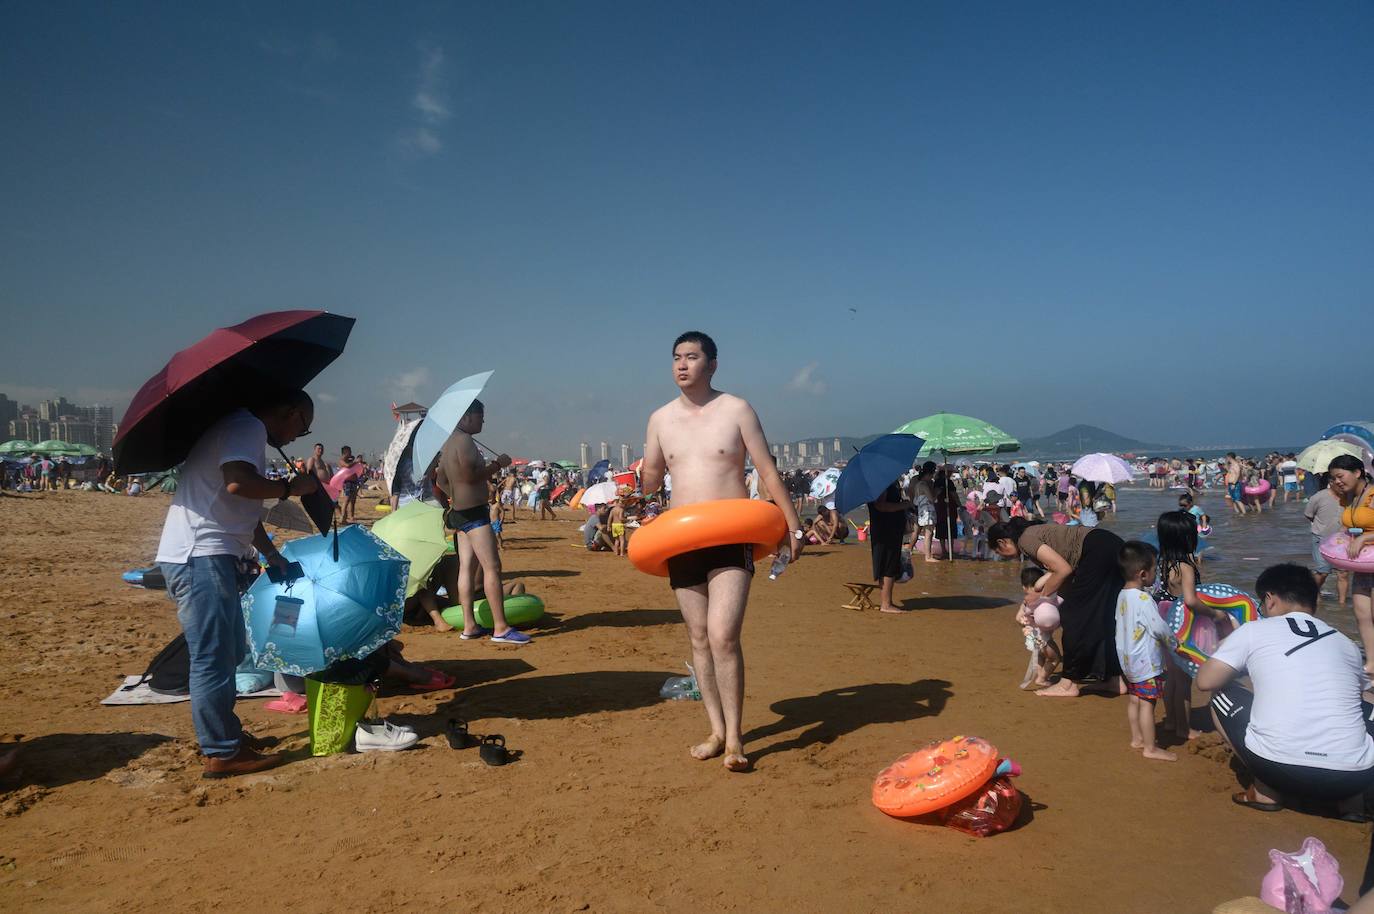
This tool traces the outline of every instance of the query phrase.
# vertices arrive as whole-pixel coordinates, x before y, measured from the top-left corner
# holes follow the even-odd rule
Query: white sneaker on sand
[[[383,751],[401,751],[412,747],[419,741],[418,733],[409,727],[394,725],[384,720],[372,722],[359,722],[355,734],[355,747],[358,752]]]

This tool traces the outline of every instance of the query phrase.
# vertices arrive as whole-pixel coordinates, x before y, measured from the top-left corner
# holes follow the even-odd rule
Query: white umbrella
[[[1070,471],[1073,476],[1092,482],[1115,484],[1132,480],[1132,471],[1130,465],[1117,456],[1106,453],[1092,453],[1079,458],[1073,465]]]
[[[1296,457],[1296,462],[1299,467],[1310,472],[1319,473],[1327,473],[1331,459],[1341,455],[1354,456],[1363,462],[1364,458],[1363,452],[1358,446],[1347,441],[1331,439],[1324,439],[1306,448]]]
[[[581,504],[589,506],[593,506],[612,501],[617,497],[617,486],[612,480],[593,485],[587,488],[582,497]]]
[[[432,405],[415,435],[412,451],[413,459],[413,474],[418,478],[426,472],[434,458],[438,454],[459,421],[479,395],[493,372],[487,371],[464,378],[448,388]]]
[[[830,467],[821,473],[813,480],[810,490],[811,496],[819,500],[829,499],[834,493],[842,470],[837,467]]]

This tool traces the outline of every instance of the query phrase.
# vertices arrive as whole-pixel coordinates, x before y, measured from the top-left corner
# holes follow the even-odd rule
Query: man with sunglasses
[[[246,636],[239,600],[238,561],[256,548],[269,563],[284,571],[289,564],[270,541],[260,521],[262,502],[313,493],[319,486],[316,476],[304,473],[289,480],[266,477],[266,446],[281,447],[309,433],[314,404],[303,390],[273,396],[250,409],[236,409],[211,426],[194,445],[181,469],[179,484],[165,522],[157,556],[186,639],[190,663],[189,685],[193,723],[204,761],[204,777],[219,778],[269,769],[285,760],[281,754],[261,755],[256,752],[268,744],[245,733],[235,713],[235,670],[247,651]]]

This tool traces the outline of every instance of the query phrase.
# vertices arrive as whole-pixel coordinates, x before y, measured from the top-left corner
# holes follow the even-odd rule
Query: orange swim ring
[[[993,777],[999,763],[998,749],[979,737],[956,736],[948,740],[937,740],[898,759],[879,774],[874,784],[872,798],[874,805],[886,814],[897,817],[917,816],[937,811],[974,793]]]
[[[734,544],[753,544],[756,561],[774,550],[787,533],[787,524],[781,510],[771,503],[748,499],[724,499],[691,504],[669,510],[638,529],[630,539],[628,553],[631,562],[642,572],[668,577],[667,561],[671,558],[697,549]]]

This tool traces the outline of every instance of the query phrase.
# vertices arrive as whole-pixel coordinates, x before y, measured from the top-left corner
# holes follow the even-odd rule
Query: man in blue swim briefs
[[[483,459],[472,436],[482,431],[484,423],[484,405],[475,399],[441,449],[437,479],[451,505],[445,513],[445,525],[456,531],[457,551],[459,558],[458,595],[462,605],[464,625],[460,638],[471,641],[490,634],[493,643],[521,645],[529,642],[531,637],[507,625],[502,596],[502,565],[496,536],[491,526],[491,513],[488,501],[488,482],[512,462],[506,453],[489,462]],[[474,615],[474,583],[479,565],[483,575],[483,585],[492,613],[493,628],[489,630],[478,625]]]
[[[717,368],[717,347],[707,334],[690,331],[679,336],[673,347],[673,375],[681,395],[653,413],[649,420],[641,476],[643,492],[649,497],[661,489],[666,472],[672,475],[672,507],[730,498],[748,498],[744,468],[746,453],[760,473],[760,487],[766,490],[786,518],[790,534],[785,545],[794,561],[802,553],[802,527],[787,489],[777,471],[757,415],[747,401],[714,389],[710,382]],[[744,674],[740,634],[753,572],[751,544],[735,544],[696,550],[668,560],[669,578],[689,633],[696,677],[711,727],[710,737],[689,751],[699,761],[721,756],[727,771],[746,771],[750,763],[743,751],[741,726]]]
[[[1232,505],[1237,514],[1243,515],[1247,513],[1247,507],[1244,501],[1244,472],[1242,464],[1235,453],[1229,451],[1225,458],[1225,474],[1226,498]]]

